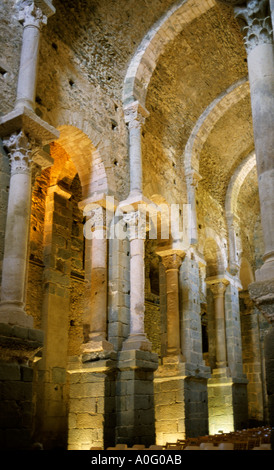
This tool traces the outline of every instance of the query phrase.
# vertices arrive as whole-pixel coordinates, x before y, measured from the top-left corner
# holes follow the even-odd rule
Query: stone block
[[[66,369],[58,367],[54,367],[53,369],[52,367],[52,382],[55,383],[65,384],[67,380],[67,374]]]
[[[21,379],[21,375],[20,366],[17,364],[0,363],[0,380],[7,381],[16,381]]]
[[[79,429],[95,429],[99,428],[103,426],[104,418],[102,414],[95,414],[93,415],[89,413],[81,413],[76,415],[76,427]]]
[[[96,397],[92,398],[79,398],[81,399],[75,398],[71,398],[69,404],[69,408],[71,413],[82,413],[86,412],[95,413],[95,412],[97,408],[97,401]]]
[[[29,367],[25,366],[21,366],[21,377],[24,382],[32,382],[33,378],[33,369]]]

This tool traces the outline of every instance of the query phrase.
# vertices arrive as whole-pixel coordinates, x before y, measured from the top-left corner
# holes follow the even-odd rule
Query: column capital
[[[269,0],[249,0],[243,5],[234,7],[235,17],[243,24],[242,29],[244,36],[247,53],[251,52],[256,46],[264,44],[273,44],[273,30],[269,7]]]
[[[216,281],[216,283],[209,284],[209,287],[213,294],[214,298],[221,297],[224,295],[226,289],[229,282],[225,280],[219,280],[221,281]]]
[[[166,270],[179,270],[180,267],[182,263],[184,254],[183,256],[177,253],[171,253],[167,254],[160,254],[162,263]]]
[[[136,211],[123,214],[123,218],[129,229],[128,231],[129,235],[129,240],[137,239],[137,238],[141,239],[145,239],[146,237],[146,213],[139,210]]]
[[[20,0],[17,4],[18,14],[18,18],[19,22],[23,24],[24,27],[33,26],[39,29],[43,26],[47,24],[47,19],[55,13],[55,9],[52,4],[50,0]]]
[[[37,146],[33,140],[32,142],[23,131],[15,132],[16,133],[11,134],[9,138],[3,140],[3,147],[7,150],[10,160],[11,171],[11,175],[21,173],[30,173],[32,164],[32,154],[38,151]]]
[[[149,115],[149,113],[137,100],[126,107],[124,109],[125,122],[127,123],[130,129],[135,128],[139,128],[144,124],[145,120]]]

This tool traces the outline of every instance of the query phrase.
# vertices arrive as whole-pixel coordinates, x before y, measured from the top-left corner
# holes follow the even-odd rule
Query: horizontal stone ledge
[[[15,109],[6,115],[0,117],[0,137],[7,137],[14,133],[22,130],[31,137],[45,145],[59,138],[60,132],[37,116],[34,112],[27,108],[24,107],[19,109]]]
[[[83,362],[83,355],[75,356],[70,356],[68,362],[67,367],[67,371],[69,374],[85,372],[104,373],[112,372],[111,371],[116,368],[116,363],[117,353],[114,351],[100,351],[101,354],[97,354],[97,357],[95,357],[91,354],[85,354],[85,362]]]
[[[20,326],[16,325],[12,325],[5,323],[0,323],[0,334],[1,338],[4,337],[11,338],[9,337],[27,340],[39,343],[39,345],[43,344],[44,340],[44,332],[41,330],[30,328]]]
[[[127,370],[140,369],[149,371],[153,371],[157,369],[159,361],[158,354],[147,351],[137,350],[125,350],[118,353],[118,362],[117,366],[119,370]]]

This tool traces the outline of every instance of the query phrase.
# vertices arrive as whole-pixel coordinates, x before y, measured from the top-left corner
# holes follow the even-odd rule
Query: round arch
[[[230,108],[245,97],[250,92],[248,79],[245,78],[238,81],[219,95],[216,99],[212,101],[199,118],[196,123],[189,138],[185,148],[184,159],[185,171],[188,172],[194,170],[199,174],[199,157],[203,146],[216,123]]]
[[[238,197],[241,187],[248,175],[253,169],[256,165],[256,157],[255,152],[251,152],[245,159],[238,167],[231,178],[228,187],[226,195],[225,206],[227,216],[233,214],[235,215],[237,211],[237,205]]]
[[[146,97],[148,86],[159,57],[163,53],[165,46],[179,34],[184,27],[216,5],[216,0],[211,0],[179,0],[155,23],[145,36],[139,45],[128,67],[124,82],[123,93],[123,103],[125,108],[137,100],[144,109],[145,107]]]

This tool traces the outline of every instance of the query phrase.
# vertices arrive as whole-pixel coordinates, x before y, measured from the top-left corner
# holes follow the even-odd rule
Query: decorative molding
[[[135,102],[128,106],[124,108],[124,111],[125,121],[128,125],[129,129],[138,128],[139,128],[145,123],[145,119],[149,116],[149,112],[142,106],[140,104],[137,100]]]
[[[161,258],[162,263],[166,270],[177,270],[179,269],[181,265],[183,260],[181,256],[176,253],[171,254],[163,256]]]
[[[8,139],[4,139],[3,142],[4,147],[8,152],[10,160],[11,171],[11,175],[15,174],[24,173],[30,173],[32,165],[32,154],[37,151],[37,145],[29,139],[23,131],[12,133]]]
[[[228,282],[224,282],[223,281],[215,283],[209,285],[209,287],[213,294],[214,298],[218,297],[222,297],[224,294],[228,284]]]
[[[145,239],[146,237],[146,213],[144,213],[140,211],[134,211],[136,212],[125,213],[123,216],[124,221],[128,226],[129,241],[137,238],[141,239]]]
[[[24,27],[29,26],[33,26],[39,29],[44,25],[46,25],[48,17],[49,17],[55,13],[55,9],[49,0],[20,0],[16,6],[18,10],[18,18],[19,22],[23,24]]]
[[[264,44],[273,44],[273,31],[271,18],[269,8],[269,0],[248,0],[245,6],[239,6],[234,8],[235,16],[238,20],[243,21],[245,25],[242,29],[245,39],[245,45],[248,53],[252,51],[256,46]]]

